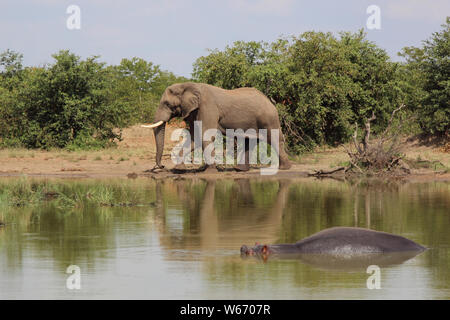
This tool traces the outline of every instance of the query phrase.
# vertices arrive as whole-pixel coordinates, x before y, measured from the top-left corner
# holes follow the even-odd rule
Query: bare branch
[[[353,140],[355,147],[357,151],[357,152],[362,153],[362,151],[357,140],[357,134],[358,126],[356,121],[355,124],[355,130],[353,136]]]
[[[381,141],[383,141],[383,143],[386,139],[386,134],[390,132],[391,128],[392,122],[396,113],[405,107],[405,104],[402,104],[392,112],[391,115],[390,119],[386,128],[383,132],[381,136]]]
[[[363,145],[364,145],[364,152],[366,152],[369,144],[370,134],[370,124],[374,119],[375,121],[376,117],[373,111],[372,112],[372,116],[366,121],[365,126],[365,133]]]
[[[402,105],[393,111],[388,126],[384,132],[384,137],[375,142],[371,141],[371,124],[376,118],[376,117],[373,111],[371,117],[366,120],[364,124],[364,135],[362,142],[358,142],[357,135],[358,128],[355,122],[355,129],[352,139],[356,149],[355,153],[343,146],[349,156],[350,166],[344,169],[345,174],[355,167],[362,175],[366,172],[392,172],[396,169],[401,169],[408,174],[409,171],[402,163],[403,156],[400,151],[402,146],[401,142],[397,134],[391,134],[391,127],[393,119],[397,112],[405,106]],[[387,148],[384,144],[385,141],[389,141],[389,145]]]

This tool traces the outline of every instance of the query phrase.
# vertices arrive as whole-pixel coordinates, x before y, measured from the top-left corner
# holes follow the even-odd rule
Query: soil
[[[145,172],[155,166],[155,144],[152,130],[137,125],[124,130],[122,141],[118,142],[117,147],[95,151],[80,151],[52,150],[48,151],[20,149],[6,149],[0,150],[0,176],[18,176],[73,177],[101,178],[106,177],[123,177],[134,178],[143,176],[161,179],[170,177],[183,178],[195,177],[204,178],[240,178],[253,177],[276,178],[288,178],[305,177],[319,170],[329,170],[344,165],[348,158],[344,148],[340,147],[333,148],[327,147],[321,147],[313,152],[294,158],[292,167],[288,170],[279,170],[277,174],[269,176],[261,176],[259,168],[254,166],[249,172],[237,172],[228,167],[226,171],[212,172],[191,172],[180,174],[176,174],[169,171],[155,173]],[[438,144],[423,143],[416,139],[405,139],[405,150],[406,158],[412,162],[423,163],[428,165],[411,168],[411,174],[401,177],[411,181],[450,181],[450,151]],[[166,143],[163,158],[163,163],[167,169],[175,167],[170,158],[170,150],[178,143],[170,141],[171,132],[179,127],[183,127],[183,123],[168,125],[166,132]]]

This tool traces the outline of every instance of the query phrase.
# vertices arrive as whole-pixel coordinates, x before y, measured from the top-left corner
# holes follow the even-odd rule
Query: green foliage
[[[80,135],[95,136],[99,141],[106,142],[120,137],[120,133],[114,133],[113,128],[126,126],[130,121],[130,112],[120,104],[110,98],[110,93],[113,88],[109,80],[110,72],[103,64],[96,61],[97,57],[89,58],[83,61],[77,56],[66,51],[61,51],[53,56],[56,62],[44,68],[28,68],[23,71],[23,80],[14,88],[10,92],[14,99],[14,104],[5,104],[6,108],[2,111],[8,115],[10,120],[6,134],[4,138],[18,138],[21,145],[30,148],[66,147],[69,143],[78,140]]]
[[[430,39],[424,41],[423,48],[409,47],[404,48],[400,55],[406,58],[407,62],[406,71],[410,77],[408,79],[408,84],[416,89],[416,96],[412,96],[415,100],[416,111],[419,115],[419,123],[424,133],[439,134],[448,134],[450,131],[450,17],[447,17],[446,22],[440,32],[433,33]]]
[[[450,84],[449,39],[450,17],[441,30],[424,42],[423,48],[407,47],[400,54],[406,58],[406,63],[393,63],[385,51],[366,39],[364,33],[340,33],[338,37],[330,33],[306,32],[297,37],[281,38],[271,43],[238,41],[222,50],[213,50],[195,61],[193,75],[194,80],[230,89],[247,86],[256,87],[269,97],[278,109],[287,144],[293,152],[300,152],[324,144],[334,145],[345,142],[349,139],[356,122],[360,128],[373,111],[377,119],[371,130],[376,134],[386,127],[391,111],[403,104],[407,105],[398,119],[414,114],[417,121],[411,121],[409,132],[419,125],[422,132],[434,134],[448,134],[450,126]],[[81,149],[106,147],[121,139],[121,129],[139,122],[150,122],[166,87],[174,83],[189,80],[161,70],[159,66],[140,58],[123,59],[119,65],[108,66],[98,61],[98,57],[83,59],[68,51],[61,51],[53,56],[53,63],[40,67],[23,67],[21,54],[10,50],[0,53],[0,146]]]
[[[146,206],[153,205],[148,201],[148,195],[144,196],[141,192],[122,184],[116,184],[88,183],[84,182],[80,183],[65,183],[50,181],[31,180],[24,178],[20,178],[10,181],[0,181],[0,209],[4,210],[13,207],[33,207],[51,204],[58,208],[64,209],[85,207],[90,205],[97,206],[107,206],[111,207],[116,206],[127,207]]]
[[[155,65],[140,58],[135,57],[131,59],[122,59],[120,65],[112,67],[115,73],[115,89],[113,93],[113,98],[117,101],[134,108],[134,116],[135,122],[139,121],[144,122],[150,122],[159,103],[160,98],[167,86],[177,82],[184,82],[188,79],[181,77],[177,77],[169,72],[161,70],[159,66]]]
[[[349,139],[354,122],[362,123],[374,111],[378,120],[374,128],[375,133],[386,126],[390,114],[394,108],[404,101],[405,97],[401,82],[401,66],[390,61],[386,52],[367,40],[362,32],[354,34],[348,33],[341,33],[338,39],[330,33],[314,32],[307,32],[297,37],[283,38],[269,44],[262,42],[238,42],[222,51],[214,50],[207,56],[199,58],[195,63],[193,76],[197,80],[229,89],[246,86],[256,87],[264,93],[276,104],[289,147],[296,152],[326,143],[331,144],[342,143]]]
[[[16,75],[22,71],[23,67],[22,63],[23,57],[23,55],[19,53],[9,49],[6,50],[6,51],[0,54],[0,65],[1,69],[0,70],[3,77],[4,78],[10,78]]]
[[[9,50],[0,55],[0,131],[1,145],[7,146],[48,149],[52,147],[74,149],[104,148],[121,139],[121,129],[138,122],[149,121],[158,104],[159,98],[166,86],[185,79],[176,77],[169,72],[161,71],[159,67],[140,58],[123,59],[119,66],[108,66],[98,61],[98,57],[92,57],[85,60],[68,51],[61,51],[53,56],[54,62],[43,67],[22,68],[22,55]]]

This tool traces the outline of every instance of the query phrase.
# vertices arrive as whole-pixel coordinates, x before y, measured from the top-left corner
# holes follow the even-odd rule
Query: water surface
[[[450,182],[417,183],[345,182],[307,179],[297,180],[155,180],[143,178],[135,179],[57,179],[1,178],[0,183],[0,220],[8,224],[0,229],[0,299],[101,299],[105,298],[136,299],[428,299],[450,299]],[[270,259],[266,262],[256,259],[242,259],[239,254],[241,244],[293,242],[332,226],[358,226],[402,235],[431,249],[402,263],[381,267],[381,290],[368,290],[366,284],[368,276],[365,268],[337,268],[333,263],[317,265],[298,259]],[[68,290],[66,268],[75,264],[81,269],[81,290]]]

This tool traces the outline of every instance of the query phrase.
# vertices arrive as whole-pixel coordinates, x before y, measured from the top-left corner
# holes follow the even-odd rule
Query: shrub
[[[347,141],[351,135],[351,124],[356,121],[362,124],[365,118],[375,111],[378,121],[374,131],[379,132],[387,123],[388,117],[394,106],[400,104],[404,97],[399,77],[401,65],[390,61],[386,52],[367,40],[362,32],[354,34],[341,32],[339,39],[330,33],[314,32],[307,32],[297,37],[286,39],[282,38],[270,44],[261,42],[238,42],[222,51],[212,50],[209,55],[200,58],[195,62],[193,75],[196,80],[220,86],[229,89],[246,86],[256,87],[269,97],[275,104],[279,112],[283,130],[286,136],[287,143],[291,150],[297,152],[323,144],[337,144]]]
[[[446,22],[443,26],[443,30],[433,33],[430,39],[424,41],[422,48],[410,47],[404,48],[400,55],[406,58],[407,63],[408,83],[420,93],[415,99],[414,107],[419,116],[419,123],[424,133],[443,135],[450,134],[450,17],[447,17]]]
[[[43,67],[34,67],[22,68],[22,55],[9,50],[0,55],[0,130],[1,145],[8,146],[49,149],[53,147],[75,149],[104,148],[121,139],[121,129],[138,122],[149,121],[158,104],[159,98],[166,86],[176,81],[183,81],[187,79],[175,77],[172,73],[160,70],[158,66],[139,58],[123,59],[119,66],[108,66],[98,61],[98,57],[91,57],[84,60],[69,51],[61,51],[53,56],[54,62]]]

